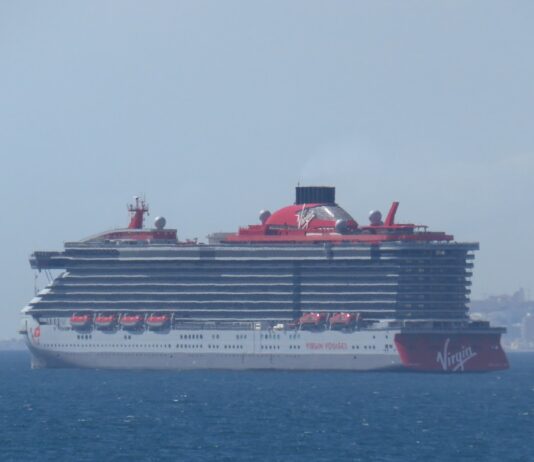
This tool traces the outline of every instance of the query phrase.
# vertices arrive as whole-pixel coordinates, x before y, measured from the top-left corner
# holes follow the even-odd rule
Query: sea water
[[[534,353],[510,354],[511,370],[494,373],[446,375],[419,373],[280,372],[174,371],[155,372],[58,369],[30,370],[28,353],[0,352],[0,461],[370,461],[534,461]]]

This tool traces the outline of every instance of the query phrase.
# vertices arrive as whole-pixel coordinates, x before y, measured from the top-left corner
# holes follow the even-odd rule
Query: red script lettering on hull
[[[500,344],[500,335],[491,333],[467,333],[463,334],[445,333],[400,333],[395,336],[395,341],[402,363],[406,368],[419,371],[442,372],[489,371],[508,369],[509,365],[505,354]]]

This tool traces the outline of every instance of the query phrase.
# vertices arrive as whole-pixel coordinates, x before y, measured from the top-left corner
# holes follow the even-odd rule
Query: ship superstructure
[[[274,213],[260,212],[260,224],[238,229],[238,233],[220,233],[210,236],[209,244],[178,240],[175,229],[166,229],[165,218],[157,217],[154,229],[143,228],[143,218],[149,207],[139,199],[130,207],[131,220],[128,228],[105,232],[77,242],[67,242],[62,252],[35,252],[29,259],[34,270],[65,270],[24,308],[23,327],[36,366],[65,366],[143,368],[244,368],[335,369],[494,370],[508,367],[499,339],[503,330],[468,318],[470,280],[476,243],[457,243],[446,233],[429,231],[425,226],[394,223],[398,204],[394,202],[384,221],[379,211],[371,212],[369,225],[361,226],[335,202],[334,187],[297,187],[295,203]]]

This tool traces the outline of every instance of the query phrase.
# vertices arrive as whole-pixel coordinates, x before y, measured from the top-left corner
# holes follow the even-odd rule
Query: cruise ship
[[[32,367],[72,367],[130,369],[274,369],[297,370],[397,370],[443,372],[494,371],[508,368],[508,361],[499,341],[504,329],[470,317],[468,307],[474,254],[479,244],[455,241],[450,233],[430,231],[426,226],[396,223],[397,201],[392,204],[385,218],[376,209],[369,214],[369,223],[362,225],[336,203],[335,188],[322,186],[297,186],[295,202],[272,213],[262,209],[258,223],[239,228],[237,232],[210,234],[207,243],[178,239],[176,229],[167,229],[165,217],[157,217],[152,228],[143,227],[148,205],[138,197],[129,208],[131,219],[127,228],[106,231],[78,241],[65,243],[62,251],[35,251],[29,259],[33,270],[57,275],[22,310],[20,333],[24,336],[32,357]]]

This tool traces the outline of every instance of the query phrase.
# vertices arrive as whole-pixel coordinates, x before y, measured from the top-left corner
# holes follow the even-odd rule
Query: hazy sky
[[[522,286],[534,297],[534,203],[534,2],[528,1],[228,1],[149,1],[33,2],[0,0],[0,190],[2,201],[0,338],[16,336],[20,309],[33,295],[33,275],[27,260],[32,250],[60,249],[64,240],[73,240],[128,222],[125,206],[133,194],[146,194],[153,215],[164,214],[170,227],[176,227],[181,237],[204,237],[211,231],[234,230],[240,225],[256,222],[260,208],[276,209],[292,201],[296,183],[337,185],[337,201],[364,224],[370,209],[386,211],[392,200],[401,200],[398,220],[425,224],[454,234],[458,240],[480,241],[472,287],[474,297],[513,291]]]

